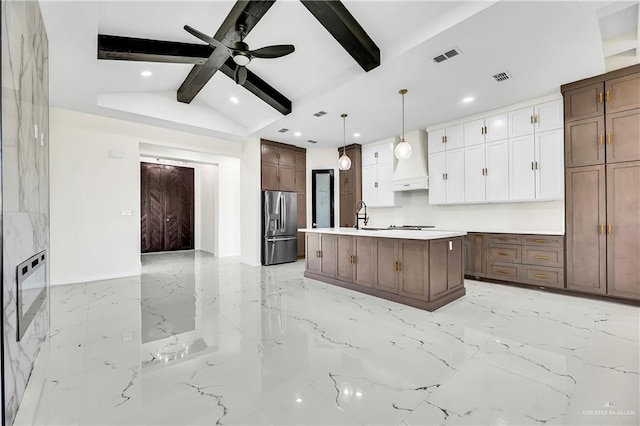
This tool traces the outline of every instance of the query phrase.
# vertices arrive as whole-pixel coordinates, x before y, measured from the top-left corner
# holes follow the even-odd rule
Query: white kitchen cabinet
[[[435,153],[447,150],[462,148],[464,143],[463,134],[464,136],[464,129],[463,125],[457,125],[430,132],[428,136],[428,145],[429,153]]]
[[[523,137],[511,138],[509,141],[509,178],[510,184],[509,199],[513,201],[535,200],[535,155],[534,144],[535,138],[533,135],[521,136]]]
[[[562,199],[564,186],[563,151],[563,133],[560,129],[512,139],[509,142],[510,159],[509,164],[510,201],[516,201],[543,200]]]
[[[429,166],[429,204],[446,204],[446,195],[445,174],[446,170],[445,161],[446,160],[444,151],[431,154],[428,156]]]
[[[508,128],[508,117],[506,113],[492,116],[485,118],[485,142],[491,142],[506,139],[509,137]]]
[[[391,182],[393,171],[393,142],[391,142],[369,146],[362,146],[362,198],[366,205],[372,207],[380,207],[395,206],[395,194],[391,189]]]
[[[465,186],[464,190],[465,196],[465,201],[469,203],[492,202],[505,201],[509,199],[509,171],[508,164],[509,160],[508,151],[508,140],[499,140],[501,141],[492,142],[465,148]]]
[[[445,151],[445,168],[446,166],[445,175],[446,203],[449,204],[455,204],[464,203],[465,199],[464,162],[464,149]]]
[[[563,126],[563,106],[561,100],[556,100],[512,111],[508,113],[509,127],[509,136],[513,138],[551,130],[561,129]]]
[[[562,100],[558,100],[537,105],[534,107],[535,111],[535,133],[544,132],[563,128],[564,121]]]
[[[465,170],[465,202],[470,203],[486,202],[485,156],[485,146],[483,144],[466,147],[464,152]]]
[[[429,204],[460,204],[465,202],[464,194],[465,190],[464,171],[464,149],[457,149],[433,154],[429,156],[429,168],[430,172],[429,183]]]
[[[486,201],[491,202],[509,201],[509,149],[508,140],[502,140],[485,144],[486,170],[485,177],[487,182],[486,185]]]
[[[562,199],[564,195],[564,154],[563,129],[559,129],[547,132],[536,133],[535,139],[536,171],[536,199],[541,200],[547,200]]]
[[[484,143],[485,139],[484,132],[484,128],[485,124],[484,119],[480,119],[465,123],[463,127],[464,127],[464,145],[465,147]]]

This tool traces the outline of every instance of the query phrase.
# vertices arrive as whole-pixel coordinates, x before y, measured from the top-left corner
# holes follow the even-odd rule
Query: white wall
[[[563,233],[564,229],[564,201],[463,205],[445,205],[432,206],[428,205],[428,191],[409,191],[396,194],[397,207],[384,208],[369,208],[368,213],[370,217],[369,226],[408,225],[434,225],[441,229],[487,232],[520,232],[524,233],[549,232]]]
[[[199,161],[219,164],[219,186],[225,188],[219,191],[219,205],[224,214],[219,215],[217,238],[226,242],[217,251],[218,255],[240,255],[240,205],[239,201],[241,144],[182,132],[60,109],[52,107],[50,115],[51,222],[51,284],[71,283],[135,275],[140,273],[140,222],[139,167],[141,147],[145,150],[154,145],[165,147],[165,152],[186,152]],[[109,157],[110,150],[115,150],[124,157],[119,159]],[[133,210],[133,216],[121,216],[121,210]]]
[[[311,228],[312,220],[312,202],[313,198],[312,189],[312,170],[334,169],[334,217],[335,225],[338,226],[339,224],[340,201],[339,192],[340,185],[339,184],[338,153],[337,148],[308,148],[306,154],[306,167],[307,177],[306,184],[307,222],[307,226]]]
[[[244,142],[241,160],[241,173],[240,177],[241,187],[240,197],[241,209],[240,219],[242,224],[241,235],[241,262],[254,266],[261,265],[261,225],[260,221],[261,213],[261,177],[260,173],[261,163],[261,154],[260,139]]]
[[[196,166],[195,189],[195,232],[196,236],[195,245],[195,249],[205,251],[214,254],[218,254],[218,246],[217,229],[219,221],[217,210],[219,204],[218,197],[218,165],[199,164]]]

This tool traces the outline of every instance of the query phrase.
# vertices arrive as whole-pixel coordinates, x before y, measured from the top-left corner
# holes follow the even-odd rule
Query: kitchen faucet
[[[368,222],[369,218],[367,215],[366,206],[365,202],[361,200],[356,204],[355,223],[355,229],[359,229],[359,221],[363,219],[364,226],[366,226]],[[360,212],[363,207],[364,209],[364,214],[360,214]]]

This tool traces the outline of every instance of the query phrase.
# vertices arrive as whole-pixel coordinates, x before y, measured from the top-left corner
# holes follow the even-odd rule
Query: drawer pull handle
[[[544,260],[548,260],[548,256],[536,255],[534,257],[535,259]]]
[[[498,237],[497,239],[501,241],[508,241],[508,238],[504,237]]]
[[[503,256],[508,256],[508,253],[503,252],[499,252],[498,255]]]
[[[546,243],[549,241],[545,239],[535,239],[534,242],[539,243]]]
[[[508,271],[500,269],[499,268],[496,272],[499,274],[506,275],[508,275]]]
[[[535,277],[540,278],[548,278],[548,275],[546,274],[535,274]]]

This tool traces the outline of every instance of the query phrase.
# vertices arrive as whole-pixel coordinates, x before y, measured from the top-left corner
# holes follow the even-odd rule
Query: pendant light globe
[[[346,154],[346,121],[347,113],[342,113],[341,116],[343,120],[343,152],[341,157],[339,158],[338,163],[339,170],[345,171],[351,169],[351,160]]]
[[[404,96],[407,92],[407,89],[402,89],[398,92],[402,97],[402,128],[401,139],[395,148],[394,153],[397,159],[401,160],[410,158],[412,153],[412,149],[410,144],[405,141],[404,132],[404,120],[405,122],[404,115]]]

